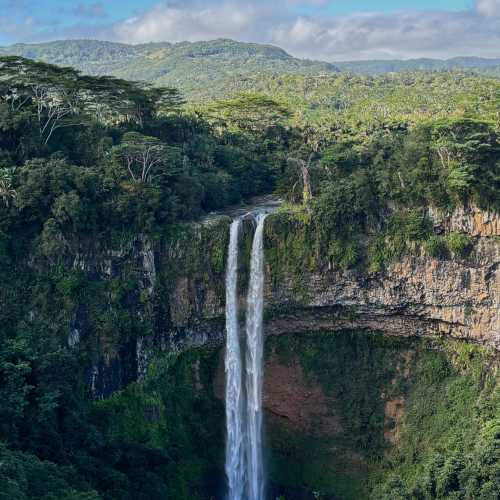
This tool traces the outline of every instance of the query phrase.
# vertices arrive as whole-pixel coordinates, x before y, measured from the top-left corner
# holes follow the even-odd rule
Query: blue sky
[[[328,60],[380,58],[443,57],[466,55],[500,57],[500,0],[100,0],[0,0],[0,45],[6,45],[19,42],[46,41],[69,38],[92,38],[132,43],[143,43],[153,41],[191,41],[224,37],[247,41],[277,44],[297,56]]]

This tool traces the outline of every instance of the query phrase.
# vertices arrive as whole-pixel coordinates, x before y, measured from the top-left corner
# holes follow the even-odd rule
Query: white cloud
[[[476,6],[477,10],[480,15],[489,16],[500,16],[500,0],[476,0]]]
[[[203,40],[223,37],[240,39],[259,38],[265,35],[260,28],[264,13],[263,7],[249,4],[236,4],[232,2],[219,5],[207,6],[203,7],[199,4],[183,5],[170,4],[160,5],[148,11],[142,15],[117,24],[112,29],[112,35],[115,39],[129,43],[138,43],[150,41],[190,41]]]
[[[324,18],[313,17],[296,19],[293,23],[281,23],[272,33],[273,42],[286,48],[293,53],[305,57],[313,57],[332,61],[339,60],[382,58],[452,57],[458,55],[473,55],[491,57],[500,57],[500,18],[480,16],[471,11],[457,12],[430,11],[426,12],[408,12],[385,14],[373,13]]]

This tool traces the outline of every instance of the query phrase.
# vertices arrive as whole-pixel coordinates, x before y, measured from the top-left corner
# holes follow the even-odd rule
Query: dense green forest
[[[303,74],[334,73],[338,71],[334,65],[328,63],[296,59],[277,47],[266,45],[245,43],[221,39],[204,42],[185,42],[174,44],[165,42],[134,45],[87,40],[59,41],[41,44],[20,44],[0,49],[0,55],[10,55],[21,56],[63,66],[71,66],[93,76],[110,75],[131,80],[144,80],[159,86],[173,86],[181,89],[185,95],[193,98],[204,94],[210,87],[222,90],[225,80],[235,77],[239,79],[258,73],[268,74],[297,73]]]
[[[201,498],[196,484],[179,491],[177,478],[207,472],[196,460],[182,456],[183,450],[196,450],[196,439],[205,432],[199,422],[194,422],[194,434],[186,431],[178,414],[171,416],[178,428],[154,428],[155,436],[171,444],[167,449],[155,446],[134,420],[121,427],[115,417],[121,403],[119,398],[94,404],[85,385],[86,354],[67,345],[68,318],[83,302],[97,311],[95,328],[107,339],[118,336],[120,343],[135,342],[145,326],[129,311],[132,285],[126,275],[105,288],[73,266],[75,256],[89,248],[115,250],[138,235],[166,241],[184,224],[211,212],[265,193],[277,193],[287,201],[286,210],[293,222],[303,223],[332,261],[345,268],[362,267],[376,273],[390,260],[421,243],[432,256],[448,256],[466,252],[470,242],[462,235],[436,235],[426,213],[429,206],[447,210],[471,201],[488,210],[500,211],[500,81],[458,72],[431,73],[415,72],[392,76],[319,76],[295,75],[252,77],[231,89],[236,94],[203,105],[187,104],[177,90],[102,76],[86,76],[75,70],[13,56],[0,58],[0,396],[0,463],[1,499],[101,499]],[[438,496],[416,494],[410,498],[475,498],[456,495],[449,469],[454,467],[476,491],[494,491],[498,475],[493,462],[498,458],[498,433],[485,429],[477,448],[470,451],[470,462],[492,461],[492,472],[478,471],[471,462],[463,465],[436,458],[418,485],[400,462],[400,475],[379,494],[387,499],[387,488],[397,488],[399,498],[407,498],[411,488],[441,488]],[[127,391],[128,404],[144,404],[156,411],[157,401],[130,387]],[[195,403],[160,386],[155,397],[172,398],[184,409]],[[207,401],[201,411],[215,419],[221,410]],[[170,374],[185,385],[182,363]],[[97,304],[103,296],[109,303]]]
[[[354,74],[375,76],[395,72],[407,73],[417,71],[439,72],[454,71],[471,75],[478,74],[493,77],[500,77],[500,60],[469,57],[459,57],[447,60],[421,59],[402,61],[363,61],[330,63],[297,59],[275,46],[239,42],[231,40],[222,39],[202,42],[185,42],[174,44],[164,42],[135,45],[91,40],[69,40],[35,44],[18,44],[7,47],[0,47],[0,56],[14,55],[63,66],[71,66],[87,74],[97,76],[108,75],[131,80],[144,80],[159,86],[172,86],[180,89],[186,97],[197,100],[216,98],[233,93],[240,87],[251,88],[265,77],[284,75],[319,75],[323,77],[337,74],[339,70]]]

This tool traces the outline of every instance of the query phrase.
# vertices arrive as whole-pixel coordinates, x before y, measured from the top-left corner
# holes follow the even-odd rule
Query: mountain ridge
[[[88,75],[109,75],[130,80],[144,80],[159,86],[178,87],[188,98],[195,99],[224,95],[225,89],[233,83],[260,75],[337,75],[340,71],[368,75],[420,70],[427,71],[464,70],[500,77],[500,59],[490,59],[475,57],[456,57],[449,59],[427,59],[347,61],[335,63],[296,58],[281,48],[273,45],[242,42],[221,38],[216,40],[193,42],[154,42],[135,45],[118,42],[91,40],[61,40],[36,44],[16,44],[0,48],[0,56],[16,55],[63,66],[73,66]]]
[[[398,72],[406,70],[440,70],[461,69],[486,70],[490,69],[500,75],[500,58],[485,58],[474,56],[458,56],[446,59],[426,58],[396,59],[385,60],[381,59],[353,61],[339,61],[334,63],[340,70],[348,70],[359,73],[374,74],[379,74],[389,72]]]
[[[72,66],[90,75],[103,75],[107,74],[130,80],[146,80],[158,85],[179,87],[188,95],[201,86],[236,76],[243,76],[258,73],[290,73],[311,74],[324,73],[333,74],[339,71],[334,65],[325,62],[296,59],[277,46],[237,42],[227,39],[218,39],[207,42],[182,42],[173,44],[168,42],[152,43],[137,45],[89,40],[76,40],[58,41],[41,44],[18,44],[7,47],[0,47],[0,55],[17,55],[53,64]]]

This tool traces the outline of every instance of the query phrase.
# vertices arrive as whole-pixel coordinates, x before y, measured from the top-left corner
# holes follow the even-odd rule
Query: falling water
[[[226,383],[225,395],[226,403],[226,427],[227,431],[225,468],[228,481],[228,500],[243,500],[245,480],[244,455],[243,442],[244,438],[243,419],[242,366],[238,330],[237,284],[238,250],[238,237],[241,220],[237,219],[231,224],[226,277],[226,321],[227,339],[225,359]]]
[[[250,278],[247,301],[246,330],[247,341],[246,364],[246,433],[245,444],[246,448],[247,488],[247,500],[264,500],[264,482],[262,448],[262,392],[263,370],[263,304],[264,270],[263,233],[266,214],[259,213],[257,217],[257,225],[254,237],[251,255]]]
[[[240,219],[234,220],[231,226],[226,277],[226,331],[227,335],[225,363],[226,377],[226,428],[227,432],[225,469],[228,481],[228,500],[263,500],[265,487],[262,451],[262,392],[263,370],[263,303],[264,269],[263,234],[266,215],[260,212],[256,217],[257,225],[254,237],[251,255],[249,287],[247,295],[245,381],[243,379],[242,360],[239,342],[238,311],[237,304],[238,236],[240,225]]]

